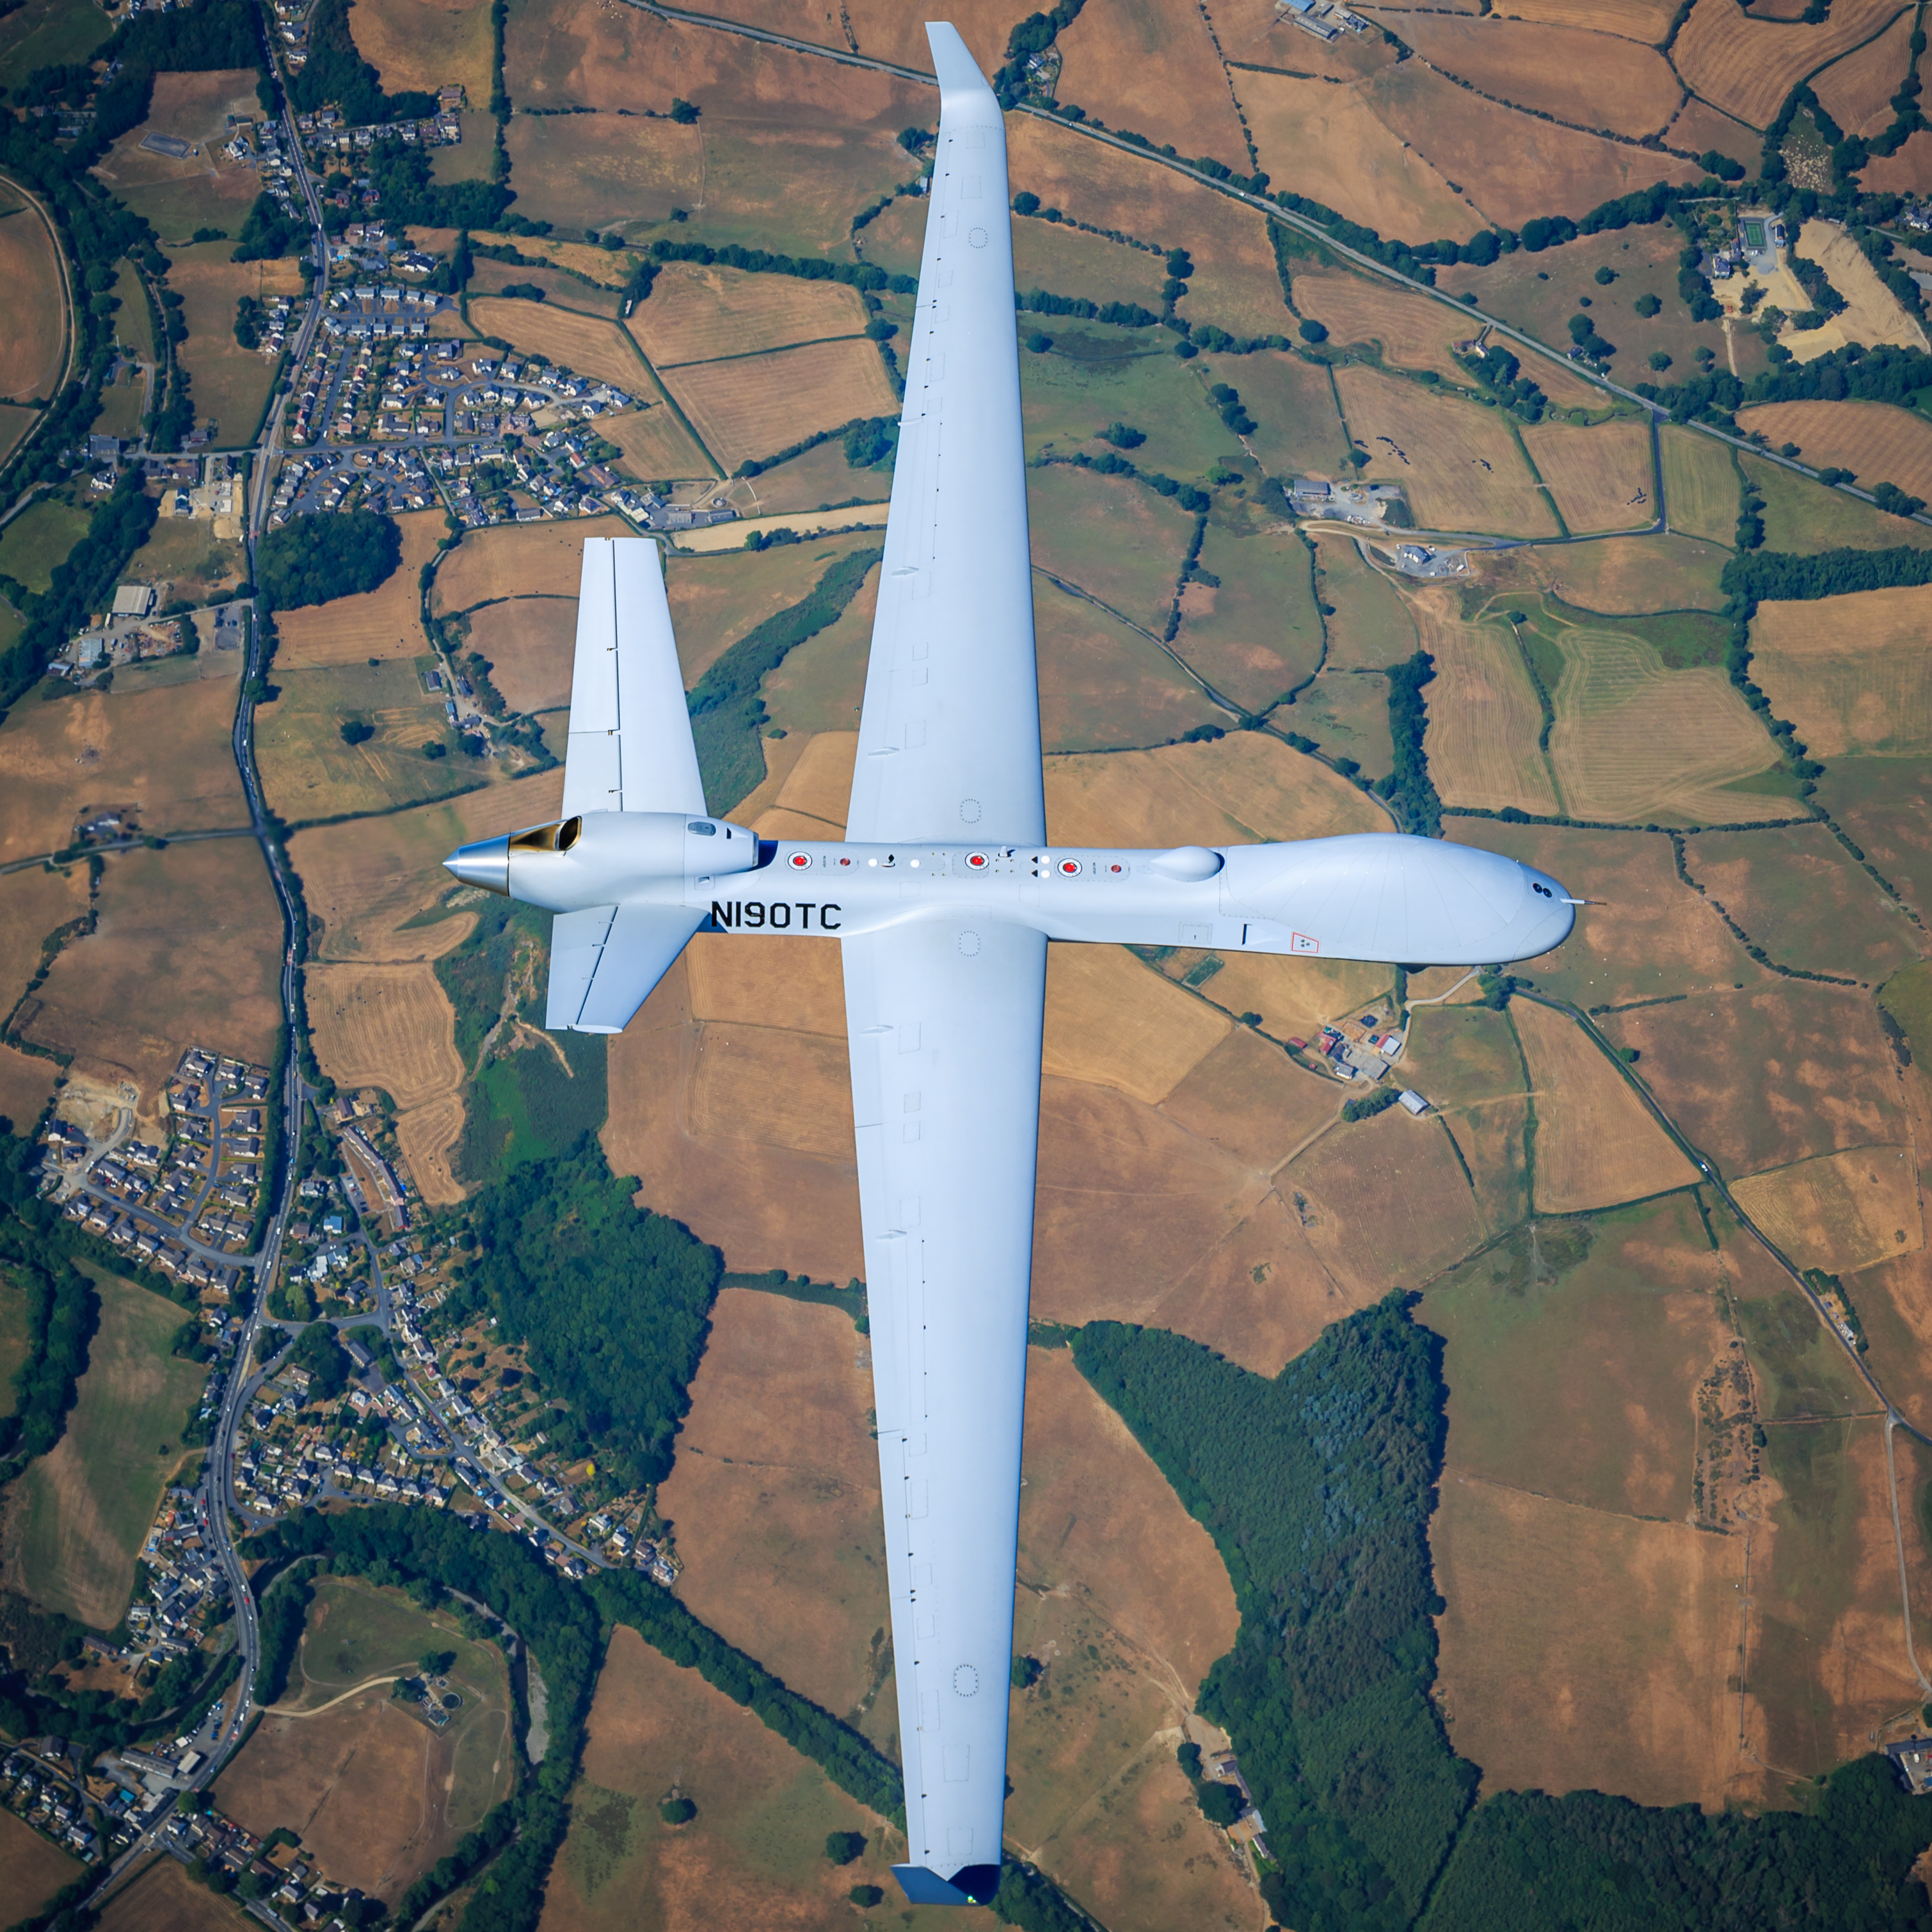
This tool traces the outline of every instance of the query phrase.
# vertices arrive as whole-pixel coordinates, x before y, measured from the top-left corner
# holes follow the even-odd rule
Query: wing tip
[[[994,98],[989,83],[959,32],[951,21],[927,21],[926,28],[944,105],[946,96],[982,97],[989,100]]]
[[[926,1866],[908,1864],[894,1865],[891,1870],[910,1904],[984,1905],[989,1904],[998,1888],[1000,1868],[997,1864],[962,1867],[947,1880]]]

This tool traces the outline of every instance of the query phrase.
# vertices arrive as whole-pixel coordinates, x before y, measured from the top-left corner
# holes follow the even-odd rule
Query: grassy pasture
[[[1717,610],[1724,602],[1719,578],[1730,553],[1711,544],[1672,534],[1646,536],[1612,536],[1571,544],[1491,556],[1478,565],[1480,579],[1487,586],[1546,590],[1576,608],[1608,615],[1653,614],[1688,609]]]
[[[451,1674],[481,1694],[494,1696],[501,1708],[507,1701],[508,1680],[502,1657],[496,1646],[464,1637],[452,1618],[426,1611],[399,1590],[376,1588],[356,1578],[318,1578],[300,1646],[295,1694],[285,1696],[278,1709],[314,1710],[375,1676],[387,1672],[414,1675],[418,1659],[430,1651],[454,1651],[457,1660]]]
[[[1550,422],[1529,426],[1522,431],[1525,446],[1572,532],[1580,534],[1642,527],[1654,520],[1655,490],[1647,424],[1631,418],[1621,417],[1592,427],[1582,428]]]
[[[806,598],[832,562],[860,549],[878,546],[876,532],[862,532],[757,552],[733,551],[702,556],[673,556],[667,578],[668,596],[679,642],[681,670],[687,687],[695,685],[705,670],[724,650],[768,618]]]
[[[1204,382],[1190,366],[1156,351],[1146,334],[1082,324],[1076,337],[1064,329],[1057,332],[1055,351],[1022,357],[1022,392],[1025,440],[1029,455],[1105,452],[1100,432],[1117,421],[1139,430],[1147,440],[1132,453],[1137,466],[1185,478],[1203,477],[1218,464],[1238,464],[1243,460],[1240,440],[1226,428],[1205,397]],[[1240,372],[1220,376],[1238,384],[1258,358],[1226,358]],[[1041,326],[1054,332],[1056,318],[1041,318]]]
[[[1858,1146],[1895,1144],[1904,1130],[1891,1054],[1873,1016],[1856,992],[1783,981],[1745,994],[1720,993],[1606,1016],[1599,1024],[1613,1044],[1640,1049],[1639,1072],[1688,1138],[1727,1174],[1750,1174]]]
[[[574,599],[580,588],[584,542],[588,538],[627,537],[634,533],[622,518],[612,517],[499,527],[467,533],[456,553],[439,568],[432,596],[432,611],[440,616],[470,610],[484,603],[517,596],[554,596]]]
[[[180,352],[190,378],[192,402],[198,420],[214,422],[216,446],[244,446],[253,438],[274,385],[275,361],[239,346],[233,332],[238,299],[299,292],[302,284],[292,260],[236,264],[227,260],[233,244],[225,242],[171,250],[168,286],[181,296],[189,336]]]
[[[1798,444],[1808,464],[1848,469],[1868,490],[1886,480],[1914,496],[1932,496],[1932,422],[1916,412],[1889,404],[1848,401],[1769,404],[1740,412],[1739,423],[1746,432],[1760,431],[1775,448],[1787,442]],[[1888,531],[1908,527],[1904,520],[1878,512],[1876,527]],[[1806,494],[1809,508],[1820,491],[1815,484]],[[1754,472],[1777,466],[1755,462]],[[1797,484],[1804,481],[1784,472]],[[1894,535],[1893,543],[1910,541]]]
[[[499,297],[485,297],[471,302],[471,321],[484,333],[506,340],[523,352],[538,353],[579,374],[608,381],[634,394],[646,387],[648,375],[632,342],[620,326],[601,316],[578,313],[560,305]]]
[[[1027,471],[1029,518],[1036,567],[1084,591],[1145,629],[1160,635],[1172,603],[1176,579],[1192,530],[1192,518],[1134,479],[1102,476],[1063,464]]]
[[[1768,694],[1778,715],[1792,720],[1814,757],[1832,760],[1846,754],[1922,755],[1932,748],[1932,671],[1924,646],[1927,618],[1932,611],[1932,589],[1907,587],[1848,594],[1810,602],[1762,604],[1752,622],[1753,676]]]
[[[1171,741],[1198,724],[1223,722],[1227,715],[1201,692],[1151,640],[1084,598],[1073,596],[1044,576],[1036,575],[1034,599],[1043,745],[1049,752],[1090,752]]]
[[[1441,236],[1462,241],[1485,224],[1439,170],[1384,122],[1366,87],[1339,87],[1312,76],[1243,70],[1236,83],[1262,168],[1277,179],[1295,178],[1297,190],[1383,234]]]
[[[620,288],[588,286],[560,269],[478,259],[475,261],[467,290],[472,300],[481,296],[500,296],[509,286],[521,283],[543,288],[548,301],[556,303],[560,308],[616,320],[620,316],[626,299]],[[635,260],[627,254],[620,253],[598,265],[609,268]],[[461,152],[443,149],[438,153]]]
[[[256,742],[266,796],[272,808],[294,823],[416,803],[494,778],[488,764],[458,757],[432,760],[422,753],[425,741],[443,742],[446,718],[441,700],[427,692],[412,662],[393,658],[379,664],[277,670],[277,700],[257,711]],[[349,718],[359,718],[374,727],[373,738],[355,746],[344,742],[340,727]]]
[[[1892,1400],[1916,1414],[1932,1395],[1932,1255],[1922,1248],[1856,1273],[1844,1282],[1868,1344],[1867,1363]]]
[[[1763,500],[1766,548],[1806,556],[1838,548],[1879,548],[1932,544],[1932,529],[1879,511],[1870,505],[1761,458],[1740,454],[1738,459],[1750,485]],[[1876,467],[1868,467],[1868,484],[1886,478]],[[1832,408],[1886,406],[1833,404]],[[1822,464],[1829,460],[1821,454],[1813,459]]]
[[[1745,1178],[1733,1190],[1741,1205],[1798,1264],[1841,1274],[1867,1268],[1922,1246],[1924,1238],[1915,1168],[1910,1148],[1881,1144],[1853,1148]]]
[[[1523,1059],[1508,1020],[1486,1007],[1452,1004],[1412,1012],[1405,1079],[1425,1091],[1469,1169],[1482,1218],[1491,1234],[1515,1224],[1530,1212],[1530,1160],[1526,1136],[1528,1116]]]
[[[1682,100],[1682,90],[1666,59],[1654,49],[1579,27],[1528,20],[1507,20],[1492,27],[1486,21],[1424,13],[1405,21],[1406,42],[1434,67],[1496,100],[1542,112],[1573,126],[1598,128],[1634,138],[1662,133]]]
[[[43,66],[62,64],[86,58],[106,38],[104,22],[92,0],[28,0],[28,4],[0,22],[0,77],[10,86],[23,82],[29,73]]]
[[[752,274],[722,267],[673,262],[662,268],[650,294],[631,317],[631,331],[651,360],[661,368],[746,356],[802,344],[862,334],[867,318],[856,291],[842,284],[800,281],[783,276]]]
[[[688,365],[667,372],[663,380],[707,448],[728,470],[748,458],[767,457],[819,430],[836,428],[854,418],[895,414],[898,404],[874,344],[860,338],[827,342],[741,358]]]
[[[1927,812],[1932,809],[1932,779],[1922,758],[1834,759],[1820,782],[1819,799],[1879,870],[1924,916],[1932,908],[1932,856],[1922,835]]]
[[[1310,737],[1330,757],[1352,758],[1370,779],[1379,779],[1391,770],[1394,759],[1388,710],[1389,682],[1378,672],[1323,670],[1297,698],[1292,709],[1279,715],[1282,728]]]
[[[164,1487],[185,1460],[179,1436],[202,1388],[204,1370],[166,1351],[183,1318],[182,1310],[160,1296],[84,1264],[100,1292],[100,1322],[64,1433],[53,1450],[32,1464],[20,1480],[19,1541],[8,1580],[38,1602],[103,1630],[119,1622],[134,1584],[136,1559]]]
[[[1063,30],[1058,44],[1064,57],[1058,98],[1078,103],[1110,127],[1135,129],[1154,141],[1179,143],[1184,153],[1210,156],[1245,172],[1247,149],[1217,43],[1208,21],[1197,13],[1147,3],[1118,8],[1106,21],[1078,20]]]
[[[0,277],[9,290],[15,322],[0,341],[0,396],[24,402],[53,395],[59,384],[66,353],[68,322],[62,266],[52,238],[37,209],[22,202],[0,214]]]
[[[1015,287],[1023,292],[1040,288],[1054,293],[1084,298],[1101,305],[1118,300],[1158,311],[1166,276],[1162,256],[1056,224],[1022,219],[1013,224]],[[904,198],[894,204],[894,212],[905,209],[894,268],[916,274],[922,244],[924,201]],[[883,260],[869,238],[881,224],[868,231],[867,259]]]
[[[1408,604],[1392,579],[1369,566],[1353,539],[1336,536],[1317,537],[1317,591],[1323,605],[1328,650],[1325,668],[1336,670],[1382,669],[1406,659],[1418,649],[1420,641],[1417,623]]]
[[[1739,476],[1728,446],[1687,428],[1670,424],[1660,431],[1666,512],[1672,530],[1727,547],[1732,542],[1741,494]]]
[[[1696,1180],[1696,1168],[1666,1136],[1604,1053],[1568,1016],[1525,1000],[1512,1009],[1529,1072],[1537,1118],[1534,1194],[1536,1207],[1546,1213],[1567,1214],[1606,1207],[1689,1185]]]
[[[892,474],[889,468],[854,469],[846,459],[842,439],[835,439],[734,487],[730,499],[750,515],[816,509],[851,501],[884,502],[889,500]]]
[[[1336,370],[1335,377],[1349,428],[1372,460],[1360,473],[1367,482],[1400,484],[1408,496],[1418,524],[1425,528],[1528,536],[1555,535],[1557,527],[1548,502],[1531,477],[1517,445],[1497,412],[1355,365]]]
[[[1249,710],[1264,711],[1309,676],[1322,662],[1322,621],[1315,600],[1310,548],[1294,534],[1251,535],[1210,519],[1198,566],[1219,579],[1218,586],[1191,582],[1181,598],[1182,625],[1173,647],[1214,688]],[[1322,734],[1297,724],[1304,734],[1321,739]]]
[[[1747,932],[1777,961],[1801,969],[1844,974],[1875,983],[1921,954],[1922,944],[1901,910],[1852,861],[1823,826],[1798,826],[1766,833],[1705,833],[1686,841],[1688,868]]]
[[[155,584],[163,604],[177,598],[198,604],[223,601],[246,579],[246,553],[240,541],[215,537],[210,522],[165,517],[159,520],[129,566],[129,575]]]
[[[1245,441],[1269,472],[1284,478],[1306,472],[1330,479],[1346,473],[1347,442],[1328,370],[1290,353],[1264,350],[1242,357],[1203,356],[1191,366],[1204,369],[1210,382],[1227,382],[1238,390],[1255,428]]]
[[[62,562],[87,529],[88,514],[64,494],[41,496],[11,520],[0,533],[0,572],[12,577],[35,594],[44,594],[50,585],[52,569]]]
[[[834,623],[788,654],[783,663],[766,678],[762,688],[769,715],[783,728],[820,733],[856,730],[862,699],[877,602],[878,579],[876,569]]]
[[[25,1132],[35,1123],[55,1092],[55,1081],[61,1070],[54,1061],[20,1052],[11,1047],[0,1046],[0,1113],[13,1124],[16,1131]]]
[[[1882,0],[1866,0],[1820,25],[1804,26],[1750,18],[1738,10],[1700,0],[1672,46],[1672,62],[1690,88],[1712,105],[1754,128],[1767,127],[1800,78],[1870,38],[1892,9]]]
[[[1315,271],[1293,275],[1293,297],[1300,313],[1325,326],[1336,344],[1372,344],[1388,364],[1412,370],[1433,370],[1453,382],[1466,383],[1468,378],[1450,353],[1450,344],[1466,336],[1468,324],[1448,306],[1362,276]]]
[[[482,108],[488,102],[492,81],[493,49],[488,6],[475,0],[383,0],[380,7],[362,6],[350,15],[351,32],[359,53],[380,72],[385,89],[392,92],[414,89],[433,92],[442,85],[461,84],[472,108]]]
[[[394,518],[402,539],[400,562],[392,574],[374,591],[279,614],[275,619],[278,644],[274,662],[278,672],[363,664],[371,657],[410,662],[430,649],[421,624],[420,570],[435,554],[448,526],[443,512],[436,510],[405,514]]]
[[[1516,639],[1502,622],[1468,622],[1455,614],[1452,594],[1432,590],[1410,593],[1406,600],[1435,664],[1435,677],[1424,692],[1428,718],[1424,742],[1432,777],[1445,804],[1496,810],[1510,808],[1553,815],[1562,808],[1547,760],[1538,746],[1543,714]]]
[[[60,927],[85,914],[88,898],[86,868],[70,866],[57,872],[38,868],[0,876],[0,996],[10,1007],[40,963],[42,941]]]

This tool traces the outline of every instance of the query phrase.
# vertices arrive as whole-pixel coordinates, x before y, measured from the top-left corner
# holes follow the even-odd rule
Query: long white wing
[[[672,906],[630,905],[599,907],[554,916],[544,1024],[551,1030],[566,1029],[596,1033],[620,1033],[700,925],[706,916]]]
[[[648,538],[590,539],[585,542],[573,670],[562,811],[565,816],[598,811],[682,812],[703,816],[706,808],[657,548]]]
[[[853,840],[971,839],[1036,844],[1046,839],[1004,131],[997,101],[954,28],[942,22],[927,26],[942,94],[940,128],[848,832]]]
[[[957,918],[915,922],[842,942],[870,1324],[910,1853],[898,1876],[915,1904],[985,1896],[1000,1858],[1046,944],[1033,931],[983,920],[968,931]]]

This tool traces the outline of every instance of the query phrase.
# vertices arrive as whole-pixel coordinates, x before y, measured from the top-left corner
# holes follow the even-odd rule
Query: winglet
[[[998,1864],[965,1867],[946,1880],[926,1868],[909,1864],[892,1866],[892,1870],[909,1903],[914,1904],[965,1905],[989,1904],[998,1887],[1000,1869]]]
[[[952,106],[983,103],[997,114],[998,106],[992,91],[957,29],[949,22],[928,22],[926,29],[942,97],[942,112]]]

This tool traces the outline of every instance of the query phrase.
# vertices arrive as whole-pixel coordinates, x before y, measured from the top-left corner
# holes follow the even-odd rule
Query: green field
[[[139,438],[146,394],[145,386],[138,374],[129,370],[115,384],[103,388],[100,411],[92,426],[92,433],[116,436],[127,441]]]
[[[1718,610],[1725,602],[1720,579],[1730,554],[1729,550],[1681,535],[1610,537],[1562,547],[1543,554],[1564,599],[1577,608],[1604,614],[1636,615],[1679,610]]]
[[[1035,565],[1094,596],[1131,622],[1159,636],[1163,631],[1193,525],[1192,517],[1130,478],[1104,476],[1066,465],[1027,472],[1028,507]]]
[[[0,530],[0,573],[13,577],[33,592],[44,593],[50,586],[52,569],[64,560],[87,529],[89,515],[64,492],[39,499]]]
[[[63,1439],[19,1478],[24,1506],[17,1571],[22,1588],[39,1602],[101,1629],[113,1627],[124,1610],[134,1582],[136,1559],[165,1484],[183,1462],[180,1436],[205,1380],[204,1369],[167,1351],[185,1316],[180,1307],[149,1292],[82,1263],[100,1290],[100,1324]]]
[[[1322,622],[1314,598],[1312,547],[1292,532],[1257,535],[1226,525],[1211,518],[1197,566],[1204,575],[1186,594],[1183,623],[1174,646],[1198,674],[1223,695],[1249,711],[1264,712],[1313,673],[1322,658]],[[1300,724],[1291,727],[1319,740],[1322,733]]]
[[[160,518],[129,566],[130,574],[145,580],[171,586],[164,601],[177,598],[197,604],[222,599],[242,582],[246,574],[246,554],[241,542],[216,539],[210,521],[171,518]]]
[[[1729,547],[1733,542],[1741,494],[1741,482],[1729,447],[1714,438],[1672,424],[1660,431],[1666,516],[1670,530]]]
[[[1324,607],[1328,646],[1325,668],[1330,670],[1382,669],[1408,659],[1419,646],[1419,633],[1406,606],[1389,579],[1369,567],[1352,540],[1327,536],[1318,540],[1318,594]]]
[[[28,0],[28,4],[0,22],[0,85],[11,88],[38,68],[82,61],[107,38],[110,26],[92,0]]]
[[[1404,1066],[1419,1082],[1425,1082],[1431,1103],[1445,1113],[1526,1090],[1527,1074],[1514,1029],[1508,1014],[1480,1005],[1447,1005],[1414,1009],[1411,1016]]]
[[[1187,480],[1203,477],[1220,461],[1238,466],[1244,460],[1239,439],[1226,427],[1206,395],[1207,383],[1191,364],[1181,363],[1160,346],[1169,339],[1146,331],[1110,329],[1096,322],[1069,322],[1058,317],[1021,317],[1022,333],[1036,327],[1052,337],[1056,347],[1046,354],[1022,353],[1021,367],[1025,442],[1029,457],[1048,452],[1066,456],[1081,448],[1096,455],[1108,448],[1099,433],[1117,421],[1141,432],[1147,441],[1126,453],[1138,467]]]
[[[1874,548],[1932,545],[1932,528],[1888,514],[1839,490],[1831,489],[1762,458],[1742,455],[1738,459],[1751,485],[1764,500],[1765,548],[1807,556],[1839,548]]]
[[[1268,472],[1284,478],[1306,472],[1330,478],[1346,473],[1348,447],[1327,367],[1304,361],[1291,352],[1264,350],[1246,356],[1203,356],[1187,365],[1205,385],[1226,383],[1236,389],[1256,428],[1246,439]]]
[[[455,749],[438,760],[427,758],[420,748],[427,740],[446,741],[446,717],[441,704],[427,694],[411,661],[397,658],[375,667],[346,666],[275,672],[278,700],[257,711],[256,746],[267,798],[272,807],[291,821],[299,822],[424,802],[472,787],[496,776],[492,762],[471,759]],[[374,725],[374,736],[354,746],[344,742],[340,727],[352,718]]]
[[[146,363],[152,364],[155,354],[152,320],[142,279],[130,262],[123,261],[118,266],[113,293],[121,304],[115,315],[116,340],[129,352]]]
[[[502,1702],[507,1700],[507,1675],[502,1654],[494,1644],[479,1643],[463,1636],[450,1616],[428,1612],[400,1591],[376,1587],[358,1580],[323,1577],[316,1581],[288,1703],[298,1708],[314,1708],[376,1676],[416,1674],[419,1658],[430,1652],[452,1652],[457,1658],[452,1675]]]
[[[1389,680],[1376,671],[1324,670],[1297,697],[1292,706],[1276,714],[1273,722],[1280,728],[1312,739],[1328,756],[1352,759],[1369,779],[1379,779],[1391,770],[1394,757],[1388,711]]]

